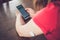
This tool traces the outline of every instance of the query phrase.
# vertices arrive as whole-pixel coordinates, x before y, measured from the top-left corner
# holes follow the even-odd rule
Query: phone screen
[[[29,14],[24,8],[22,5],[18,5],[17,8],[21,13],[22,16],[25,22],[27,23],[31,18]]]
[[[30,17],[29,13],[26,11],[22,5],[18,5],[20,6],[17,6],[17,8],[21,13],[21,14],[24,19],[24,20],[28,20]]]

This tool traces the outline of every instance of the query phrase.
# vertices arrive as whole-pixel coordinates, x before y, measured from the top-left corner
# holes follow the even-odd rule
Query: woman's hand
[[[29,13],[31,18],[35,15],[35,11],[31,8],[26,8],[25,10]],[[22,17],[20,12],[18,11],[16,11],[16,16],[19,15],[20,15],[20,19],[21,25],[24,25],[25,23]]]
[[[31,8],[26,8],[25,10],[29,13],[31,18],[35,15],[35,11]]]
[[[41,34],[42,34],[42,32],[40,28],[34,23],[32,19],[27,23],[25,25],[25,23],[21,15],[20,16],[20,12],[17,11],[16,14],[17,12],[16,17],[16,25],[15,23],[17,34],[18,32],[19,36],[24,37],[30,37],[34,36],[35,34],[35,36]],[[30,15],[32,18],[34,15],[34,11],[32,9],[28,8],[26,9],[29,11],[27,11]],[[33,32],[33,35],[32,34]]]

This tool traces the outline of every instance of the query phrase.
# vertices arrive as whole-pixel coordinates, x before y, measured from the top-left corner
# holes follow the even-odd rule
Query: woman
[[[21,14],[17,14],[16,23],[16,30],[19,35],[19,36],[24,37],[32,37],[32,35],[30,33],[32,32],[34,35],[35,36],[39,35],[44,34],[47,39],[48,40],[60,40],[60,30],[59,32],[60,28],[60,0],[51,0],[51,3],[50,1],[48,5],[47,3],[47,6],[35,14],[30,21],[26,24],[25,23],[21,16],[19,15]],[[31,14],[35,12],[31,9],[29,7],[27,11],[30,15],[33,15]],[[32,11],[33,11],[33,12],[32,13]],[[24,25],[21,25],[22,24]]]

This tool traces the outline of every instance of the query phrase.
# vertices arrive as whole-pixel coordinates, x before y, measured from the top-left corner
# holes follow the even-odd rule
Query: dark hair
[[[48,1],[49,0],[33,0],[35,1],[34,5],[35,7],[33,8],[38,8],[39,11],[41,6],[45,7],[47,5]]]
[[[51,2],[53,2],[55,6],[59,6],[60,8],[60,4],[55,1],[60,1],[60,0],[51,0]]]
[[[44,7],[48,4],[48,0],[43,0],[43,3]]]
[[[45,8],[46,4],[47,6],[48,0],[37,0],[36,2],[36,6],[39,5],[43,5]]]
[[[60,1],[60,0],[51,0],[51,2]]]

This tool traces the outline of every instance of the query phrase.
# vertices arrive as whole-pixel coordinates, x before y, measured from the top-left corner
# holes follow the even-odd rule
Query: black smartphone
[[[31,18],[29,14],[22,5],[18,5],[17,8],[21,13],[22,16],[25,22],[28,22]]]

